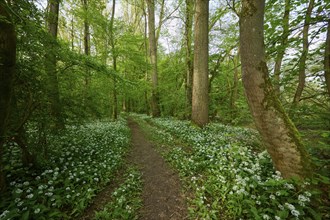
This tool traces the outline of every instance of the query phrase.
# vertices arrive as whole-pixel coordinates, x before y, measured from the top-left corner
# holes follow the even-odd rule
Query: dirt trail
[[[162,219],[176,219],[181,220],[186,218],[187,214],[187,208],[182,194],[180,190],[180,181],[178,176],[165,162],[158,152],[155,151],[152,144],[146,138],[140,127],[136,122],[129,120],[128,124],[131,129],[132,135],[132,150],[129,156],[129,160],[140,168],[144,184],[142,196],[143,196],[143,206],[140,212],[140,219],[144,220],[155,219],[155,220]]]

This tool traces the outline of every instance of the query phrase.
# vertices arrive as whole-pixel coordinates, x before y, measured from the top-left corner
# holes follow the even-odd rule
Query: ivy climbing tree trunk
[[[56,64],[57,62],[55,49],[58,29],[58,22],[59,8],[60,0],[49,0],[48,4],[49,8],[47,19],[47,24],[48,32],[50,35],[50,40],[48,46],[48,50],[45,56],[45,67],[47,74],[47,93],[50,104],[50,113],[53,120],[54,120],[55,126],[54,128],[55,130],[64,128],[64,122],[62,116],[62,110],[60,101],[58,80],[57,75]]]
[[[117,55],[115,45],[114,34],[114,30],[113,26],[114,22],[115,8],[116,2],[117,1],[113,0],[112,11],[110,23],[110,41],[112,53],[112,57],[113,67],[114,71],[117,71]],[[118,117],[118,109],[117,90],[117,82],[115,77],[113,77],[113,117],[115,119],[119,118]]]
[[[327,35],[325,45],[325,50],[324,65],[324,69],[325,79],[326,87],[328,92],[329,98],[330,96],[330,18],[328,21],[327,31]]]
[[[240,16],[240,44],[242,76],[244,87],[250,110],[254,119],[255,124],[262,137],[268,151],[271,156],[274,165],[277,170],[281,172],[284,178],[289,178],[294,177],[303,178],[311,174],[311,164],[310,159],[300,139],[299,134],[294,125],[289,118],[276,95],[271,83],[265,58],[264,37],[264,14],[265,0],[242,0],[242,10]]]
[[[193,74],[193,63],[192,42],[192,33],[193,17],[194,1],[188,0],[186,0],[185,23],[185,30],[186,62],[186,72],[185,83],[186,101],[188,114],[188,118],[191,118],[192,98],[192,94]]]
[[[160,115],[159,99],[158,90],[158,82],[157,61],[157,46],[155,32],[155,1],[153,0],[147,0],[148,16],[148,26],[149,32],[148,30],[149,38],[149,47],[150,61],[152,69],[152,95],[151,99],[152,115],[154,117],[159,117]]]
[[[280,95],[280,78],[282,61],[288,44],[289,28],[289,19],[291,4],[291,0],[285,0],[285,9],[283,19],[283,30],[282,35],[280,38],[280,44],[277,53],[274,69],[274,88],[277,95]]]
[[[10,110],[11,100],[13,88],[13,82],[15,74],[16,52],[16,35],[13,23],[11,21],[10,16],[2,4],[0,4],[0,64],[0,197],[2,197],[1,194],[5,192],[6,188],[6,176],[4,170],[3,158],[4,150],[4,143],[6,139],[7,134],[9,125],[8,120],[10,117]]]
[[[208,94],[209,90],[208,67],[208,35],[209,1],[207,0],[197,0],[196,3],[195,15],[194,22],[195,26],[194,37],[194,54],[193,77],[192,102],[192,121],[199,126],[202,127],[208,123],[209,117],[209,99]]]
[[[306,13],[303,30],[303,45],[302,54],[300,59],[298,68],[299,78],[298,84],[294,97],[293,101],[293,105],[296,106],[300,100],[302,95],[303,90],[305,86],[306,72],[306,61],[309,47],[308,36],[310,23],[312,10],[313,10],[315,0],[310,0]]]

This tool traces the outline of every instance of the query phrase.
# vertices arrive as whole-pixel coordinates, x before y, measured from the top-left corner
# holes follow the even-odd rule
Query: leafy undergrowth
[[[0,208],[0,219],[60,219],[73,218],[81,213],[98,191],[113,179],[116,171],[123,163],[123,157],[128,149],[130,138],[130,132],[125,120],[121,119],[116,122],[99,122],[87,124],[83,126],[73,126],[67,129],[65,135],[49,137],[49,158],[38,169],[31,167],[25,167],[21,164],[19,147],[12,143],[8,143],[5,148],[6,150],[4,157],[8,162],[6,167],[7,177],[9,181],[9,187],[5,196],[1,199]]]
[[[329,218],[329,208],[321,205],[319,191],[312,186],[313,181],[307,181],[300,183],[293,180],[284,180],[279,172],[275,171],[268,153],[262,149],[257,133],[253,130],[233,127],[220,124],[212,123],[203,129],[192,126],[189,122],[163,118],[154,119],[144,115],[133,115],[133,117],[147,121],[158,129],[152,129],[159,142],[172,145],[165,155],[168,160],[179,172],[187,187],[188,191],[194,195],[189,198],[189,209],[191,219],[308,219],[316,219]],[[176,138],[184,144],[182,146],[177,144]]]
[[[96,213],[94,219],[99,220],[125,219],[130,220],[138,219],[139,215],[138,211],[142,204],[141,196],[142,190],[142,186],[141,173],[137,169],[129,168],[125,176],[125,182],[118,187],[112,194],[113,200],[105,206],[103,210]]]

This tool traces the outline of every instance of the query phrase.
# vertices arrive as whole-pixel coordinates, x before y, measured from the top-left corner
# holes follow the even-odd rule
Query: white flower
[[[295,187],[291,184],[285,183],[284,186],[288,189],[295,189]]]
[[[40,213],[41,209],[40,211],[40,208],[38,208],[34,210],[35,215],[36,214]]]
[[[45,193],[45,195],[50,197],[54,194],[52,192],[49,192]]]
[[[275,216],[275,220],[281,220],[281,218],[277,216]]]
[[[304,202],[308,202],[311,200],[309,198],[304,196],[305,195],[299,195],[298,198],[299,201]]]
[[[275,196],[273,194],[269,196],[270,199],[275,200]]]
[[[27,182],[26,180],[23,184],[23,185],[28,186],[29,184],[28,180]]]
[[[17,189],[15,192],[18,194],[22,193],[24,191],[20,189]]]
[[[10,211],[6,210],[0,215],[0,219],[3,219],[9,212]]]
[[[311,197],[311,193],[307,191],[306,190],[305,194],[307,197]]]
[[[29,199],[33,198],[34,195],[32,194],[30,194],[25,197]]]
[[[295,210],[291,210],[291,214],[297,217],[300,215],[299,211]]]
[[[295,210],[295,208],[292,204],[288,203],[285,203],[286,206],[291,210]]]
[[[270,220],[270,217],[268,215],[264,214],[263,217],[263,219],[268,220]]]

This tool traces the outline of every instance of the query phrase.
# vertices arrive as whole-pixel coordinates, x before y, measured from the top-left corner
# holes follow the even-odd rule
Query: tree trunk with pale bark
[[[298,132],[296,128],[286,113],[275,92],[271,84],[265,57],[264,38],[264,14],[265,0],[242,0],[242,10],[240,16],[240,46],[243,83],[249,106],[251,112],[256,126],[262,137],[268,151],[272,159],[275,169],[281,172],[284,178],[289,178],[294,177],[303,178],[311,174],[311,163],[310,158],[303,145]]]
[[[325,79],[326,87],[328,92],[329,98],[330,96],[330,18],[328,21],[327,31],[327,35],[325,45],[325,50],[324,65],[324,69]]]
[[[195,26],[194,37],[194,54],[193,77],[192,102],[192,121],[198,126],[202,127],[208,123],[209,119],[209,94],[208,63],[208,32],[209,4],[209,0],[197,0],[196,3],[195,15],[194,22]]]

